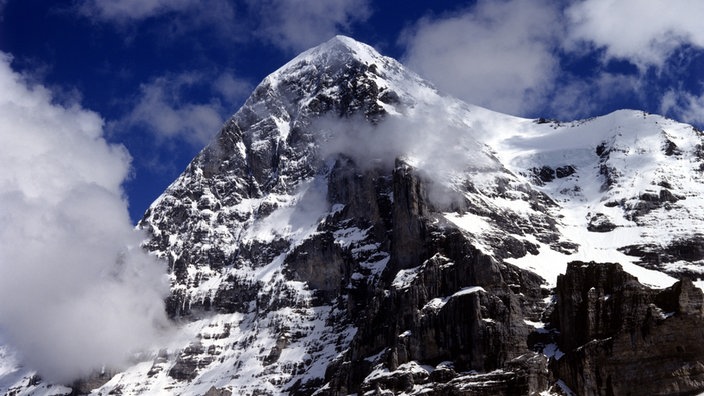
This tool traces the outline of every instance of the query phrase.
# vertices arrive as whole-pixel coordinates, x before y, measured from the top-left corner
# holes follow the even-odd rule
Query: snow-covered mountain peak
[[[181,326],[177,338],[142,362],[105,379],[93,393],[213,395],[314,395],[366,394],[389,389],[398,394],[546,394],[549,380],[547,360],[560,356],[553,331],[545,329],[551,290],[571,260],[617,261],[643,281],[663,288],[675,281],[663,273],[699,275],[704,264],[704,178],[704,146],[701,133],[686,124],[627,109],[593,119],[570,122],[523,119],[473,106],[442,94],[403,65],[350,38],[338,36],[298,56],[265,79],[210,143],[149,209],[139,225],[151,235],[144,248],[169,262],[171,285],[166,311]],[[19,389],[38,389],[36,378],[14,374],[3,381]],[[589,301],[616,301],[610,294],[590,295]]]
[[[339,70],[358,64],[369,66],[377,64],[383,64],[397,61],[382,56],[372,47],[345,36],[336,36],[329,40],[300,54],[268,76],[263,82],[276,86],[283,80],[289,79],[294,76],[299,77],[312,73],[324,77]]]
[[[372,47],[364,43],[359,42],[349,37],[342,35],[337,35],[329,40],[300,54],[279,69],[278,72],[284,72],[291,66],[301,62],[306,62],[312,64],[319,64],[331,63],[336,61],[349,61],[352,57],[364,63],[371,64],[385,58]]]
[[[443,95],[398,62],[348,38],[338,37],[302,54],[263,80],[242,108],[228,122],[217,137],[151,207],[140,224],[153,235],[146,248],[170,262],[173,286],[168,303],[169,315],[220,329],[231,339],[257,339],[232,349],[210,337],[211,329],[199,330],[199,344],[190,346],[157,377],[182,389],[197,389],[178,381],[199,376],[218,387],[226,383],[233,367],[250,366],[236,382],[241,389],[285,390],[312,387],[324,378],[325,370],[317,364],[363,354],[364,358],[380,353],[375,344],[351,347],[359,328],[368,326],[356,314],[375,297],[364,290],[407,289],[412,277],[429,259],[436,265],[454,260],[470,267],[480,261],[487,266],[450,282],[445,294],[452,295],[463,290],[494,290],[510,294],[505,278],[517,276],[535,283],[538,277],[517,275],[515,267],[498,266],[501,259],[535,252],[536,241],[563,252],[574,248],[557,234],[550,199],[507,170],[480,139],[491,131],[481,120],[483,114],[495,114]],[[200,355],[204,347],[229,364],[226,376],[213,379],[213,360]],[[410,275],[406,281],[394,282],[401,270]],[[256,322],[268,323],[270,327],[250,327]],[[238,325],[225,328],[225,322],[235,320]]]
[[[417,100],[438,95],[437,91],[427,82],[392,58],[383,56],[372,47],[345,36],[336,36],[328,41],[306,51],[302,53],[268,76],[260,86],[262,90],[266,88],[276,91],[281,84],[287,85],[296,80],[308,81],[324,87],[330,87],[337,80],[341,78],[350,81],[359,80],[362,76],[365,84],[373,83],[378,91],[386,91],[386,96],[380,98],[383,103],[388,103],[403,97],[410,101]],[[307,83],[299,86],[304,89]]]

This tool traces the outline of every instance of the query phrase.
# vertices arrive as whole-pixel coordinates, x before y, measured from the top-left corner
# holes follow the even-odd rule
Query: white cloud
[[[671,116],[688,123],[694,124],[700,127],[704,127],[704,94],[698,95],[681,91],[670,90],[662,96],[660,107],[660,112],[665,115]]]
[[[347,32],[352,24],[366,20],[370,14],[369,0],[250,0],[235,3],[224,0],[86,0],[77,8],[81,14],[91,19],[123,25],[169,15],[166,31],[170,35],[182,35],[195,29],[206,28],[214,30],[218,33],[218,39],[229,41],[247,40],[253,35],[278,47],[287,50],[300,51],[323,42],[335,34]]]
[[[691,75],[700,71],[689,61],[704,48],[704,30],[701,26],[701,21],[704,17],[704,2],[696,0],[650,1],[627,0],[584,0],[572,4],[565,12],[569,25],[569,31],[563,44],[567,51],[585,51],[604,50],[604,62],[614,59],[625,60],[637,66],[638,72],[620,79],[639,79],[635,89],[628,90],[622,85],[608,85],[605,90],[612,96],[627,93],[646,104],[646,98],[638,95],[646,90],[649,97],[661,98],[659,112],[686,122],[702,125],[704,118],[701,114],[704,109],[704,96],[692,91],[695,87],[681,82],[696,76]],[[654,88],[666,83],[670,88]],[[657,73],[648,73],[654,68]]]
[[[162,76],[147,84],[143,84],[140,89],[140,95],[135,106],[127,116],[120,122],[121,126],[131,127],[137,125],[143,125],[159,139],[181,139],[197,147],[207,144],[210,140],[220,129],[224,121],[221,115],[223,110],[219,101],[215,100],[208,103],[191,103],[183,100],[183,91],[188,88],[202,83],[203,76],[195,73],[184,73],[176,75]],[[228,95],[233,95],[238,88],[236,80],[220,76],[226,84],[221,89]]]
[[[106,22],[122,28],[127,28],[125,37],[126,43],[133,39],[135,31],[131,29],[139,23],[149,20],[150,24],[150,30],[156,34],[161,43],[166,38],[172,43],[178,43],[191,38],[194,32],[207,32],[214,33],[213,39],[229,43],[236,42],[247,36],[246,20],[242,15],[238,15],[237,4],[226,0],[85,0],[76,7],[77,13],[96,22]]]
[[[638,98],[641,94],[643,82],[640,77],[633,75],[626,75],[610,73],[602,72],[592,77],[577,77],[571,76],[563,79],[555,88],[546,101],[546,110],[564,120],[574,119],[592,116],[597,112],[602,111],[604,104],[609,102],[628,97]]]
[[[324,137],[320,144],[320,156],[326,160],[342,154],[353,160],[356,166],[394,169],[396,159],[401,159],[417,168],[429,181],[429,198],[436,206],[448,208],[460,202],[458,194],[451,190],[459,173],[467,171],[475,172],[496,171],[502,169],[496,159],[489,153],[489,149],[477,140],[472,132],[475,128],[462,118],[464,110],[456,111],[456,107],[462,107],[459,101],[438,96],[430,95],[419,99],[421,103],[409,104],[408,108],[401,110],[404,115],[389,115],[377,124],[372,125],[362,116],[351,117],[343,119],[334,116],[324,117],[313,123],[309,128]]]
[[[367,0],[249,0],[249,4],[259,21],[257,32],[260,36],[281,48],[299,51],[321,43],[338,33],[345,33],[352,23],[365,21],[370,16],[370,8]]]
[[[181,12],[197,5],[200,0],[88,0],[81,5],[81,11],[86,15],[99,19],[120,22],[143,19],[171,12]]]
[[[49,380],[68,381],[104,366],[119,366],[125,363],[130,352],[149,346],[168,323],[164,313],[163,299],[168,291],[165,266],[138,248],[143,236],[132,228],[121,184],[128,174],[130,158],[124,147],[107,143],[103,137],[103,121],[99,116],[76,105],[66,107],[54,104],[52,94],[40,85],[30,86],[23,77],[12,71],[9,56],[0,53],[0,161],[4,165],[0,177],[0,312],[0,337],[12,345],[27,365]]]
[[[643,69],[649,66],[661,67],[669,56],[681,45],[688,44],[700,47],[704,47],[704,31],[701,22],[704,17],[704,2],[697,0],[646,1],[638,0],[585,0],[573,4],[566,11],[570,28],[567,45],[573,48],[581,42],[605,49],[607,58],[626,59]]]
[[[542,97],[551,87],[558,63],[554,50],[561,26],[558,10],[549,2],[540,0],[530,1],[519,0],[499,1],[480,0],[475,6],[454,15],[437,18],[425,18],[403,35],[402,40],[406,47],[405,63],[436,84],[441,90],[455,95],[468,102],[488,107],[495,110],[518,114],[533,110],[536,104],[536,98]]]
[[[233,73],[223,73],[215,79],[212,85],[212,89],[217,92],[226,100],[230,103],[234,104],[246,99],[249,94],[253,91],[254,87],[252,84],[247,81],[233,77]]]

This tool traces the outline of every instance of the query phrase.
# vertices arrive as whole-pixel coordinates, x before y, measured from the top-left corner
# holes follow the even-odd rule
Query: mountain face
[[[704,141],[700,130],[659,116],[626,110],[593,119],[571,122],[520,119],[473,106],[443,95],[397,62],[352,39],[339,36],[300,55],[265,79],[217,136],[151,206],[138,226],[151,235],[143,247],[169,263],[172,286],[166,307],[179,330],[162,350],[127,369],[76,382],[71,392],[99,394],[270,395],[417,394],[430,395],[617,394],[689,394],[704,389],[704,349],[698,344],[704,328],[704,297],[694,281],[702,275],[704,255]],[[60,394],[36,377],[17,377],[7,394]]]

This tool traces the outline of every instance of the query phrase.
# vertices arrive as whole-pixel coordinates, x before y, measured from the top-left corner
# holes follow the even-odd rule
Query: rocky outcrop
[[[702,263],[704,260],[704,235],[698,233],[694,233],[687,238],[677,239],[673,240],[665,246],[653,244],[628,245],[618,249],[626,255],[638,257],[638,263],[645,267],[663,271],[675,277],[688,277],[694,279],[701,277],[704,272],[704,269],[696,265],[680,266],[666,266],[669,264],[683,261],[689,263]]]
[[[558,277],[556,323],[560,331],[559,347],[566,354],[552,364],[557,377],[561,379],[576,393],[582,395],[685,395],[704,391],[704,346],[701,342],[704,331],[704,294],[687,279],[677,282],[670,288],[658,291],[644,286],[634,277],[624,272],[620,265],[609,263],[604,264],[573,262],[568,265],[566,273]]]
[[[394,175],[393,189],[394,203],[393,209],[392,254],[392,261],[388,273],[394,275],[400,270],[418,266],[428,257],[429,253],[426,243],[428,239],[427,221],[430,214],[430,209],[425,185],[412,167],[398,160]]]
[[[595,213],[589,217],[587,226],[587,230],[591,232],[608,232],[612,231],[617,228],[617,224],[616,226],[609,217],[602,213]]]
[[[535,329],[524,320],[538,321],[547,294],[540,276],[501,261],[508,258],[540,253],[534,239],[559,251],[574,251],[575,245],[562,239],[552,212],[557,206],[551,199],[505,169],[494,156],[487,155],[483,166],[453,174],[452,182],[434,179],[404,156],[365,163],[346,151],[329,153],[328,140],[352,127],[373,128],[388,118],[423,104],[404,90],[409,81],[420,89],[431,89],[394,62],[376,55],[374,62],[358,60],[346,43],[337,43],[336,55],[294,61],[287,72],[269,76],[255,91],[242,109],[228,122],[215,143],[204,150],[146,214],[141,225],[153,235],[146,247],[169,261],[172,272],[172,292],[167,304],[171,316],[180,320],[196,320],[216,314],[240,319],[245,324],[228,323],[226,338],[235,340],[231,349],[205,335],[173,354],[171,366],[162,368],[172,379],[191,383],[219,361],[234,367],[261,363],[261,372],[248,372],[254,383],[273,384],[293,395],[310,395],[326,384],[321,392],[336,395],[374,390],[405,391],[413,384],[439,392],[472,388],[479,394],[522,394],[539,391],[548,380],[544,357],[533,352],[527,338]],[[487,224],[483,233],[468,232],[449,218],[462,222],[466,213]],[[563,179],[576,171],[568,165],[550,171]],[[293,349],[304,352],[305,360],[291,362]],[[477,142],[472,148],[480,158],[486,147]]]
[[[405,163],[398,162],[392,179],[394,196],[391,223],[391,261],[384,272],[383,283],[363,294],[350,293],[350,304],[366,308],[359,311],[355,324],[358,330],[347,354],[328,368],[326,379],[331,384],[328,394],[333,395],[374,391],[409,392],[417,387],[431,394],[450,394],[471,389],[474,395],[525,394],[538,391],[549,379],[548,371],[539,368],[548,361],[530,350],[527,341],[533,328],[525,323],[525,319],[536,319],[543,307],[544,292],[541,288],[542,279],[531,273],[497,261],[492,257],[478,250],[464,233],[435,212],[425,193],[427,182]]]
[[[554,169],[548,166],[543,166],[539,168],[532,168],[531,171],[536,179],[543,183],[547,183],[552,181],[556,178],[560,179],[571,176],[576,172],[576,168],[572,165],[565,165],[554,168]]]
[[[295,248],[285,259],[284,274],[291,279],[305,282],[320,298],[320,302],[330,302],[339,295],[350,279],[350,272],[352,265],[352,257],[337,245],[332,232],[323,232],[314,236]]]

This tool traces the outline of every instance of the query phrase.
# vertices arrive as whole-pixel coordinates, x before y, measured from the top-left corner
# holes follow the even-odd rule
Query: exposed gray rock
[[[559,179],[571,176],[576,172],[576,168],[572,165],[565,165],[554,168],[554,169],[548,166],[543,166],[539,168],[532,168],[531,171],[538,181],[543,183],[547,183],[552,181],[557,178]]]
[[[212,387],[202,396],[231,396],[233,392],[227,389],[222,389],[214,387]]]
[[[169,377],[179,380],[188,381],[192,380],[197,376],[198,370],[207,366],[214,361],[214,357],[210,354],[205,354],[206,350],[199,341],[190,345],[181,352],[176,361],[176,364],[172,366],[168,373]]]
[[[588,231],[593,232],[608,232],[612,231],[617,227],[607,216],[602,213],[594,213],[589,219],[587,227]]]
[[[518,364],[519,357],[532,353],[526,342],[532,329],[524,323],[524,318],[536,318],[542,310],[541,278],[509,265],[501,264],[475,248],[467,237],[454,226],[437,216],[427,199],[424,180],[408,165],[398,162],[393,179],[392,260],[386,271],[387,286],[360,297],[367,301],[355,303],[366,306],[356,322],[358,331],[348,354],[329,368],[326,377],[332,388],[327,394],[338,394],[379,391],[408,392],[414,385],[423,384],[425,389],[433,389],[441,393],[469,389],[465,381],[476,381],[479,377],[467,375],[468,371],[489,372],[515,364],[516,372],[488,375],[486,380],[495,383],[490,387],[476,385],[477,394],[525,394],[526,390],[536,391],[548,381],[547,371],[528,367],[533,363]],[[408,364],[438,365],[450,361],[453,369],[443,368],[426,373],[403,369]],[[392,374],[376,377],[370,372],[380,365]],[[400,272],[406,271],[408,279],[405,283],[398,277]],[[377,356],[377,360],[369,360],[369,356]]]
[[[666,264],[681,261],[696,263],[704,260],[704,237],[698,233],[693,233],[688,239],[677,239],[665,246],[650,244],[628,245],[618,249],[627,255],[634,256],[639,258],[638,262],[645,267],[665,272],[675,277],[688,277],[694,279],[701,277],[704,273],[704,269],[699,269],[694,266],[690,266],[681,268],[675,267],[667,267]]]
[[[97,372],[87,377],[75,381],[71,384],[72,392],[69,394],[72,396],[85,395],[89,395],[93,389],[95,389],[101,386],[110,380],[116,373],[109,370],[101,372]]]
[[[286,266],[284,273],[293,280],[303,281],[321,297],[321,302],[329,302],[340,294],[343,287],[349,282],[352,258],[337,245],[331,232],[323,232],[317,234],[294,249],[286,258],[285,262]]]
[[[685,279],[662,291],[653,290],[640,284],[636,278],[624,272],[619,264],[571,262],[565,274],[558,277],[557,296],[557,314],[560,333],[559,346],[565,354],[553,364],[556,373],[576,394],[591,395],[643,394],[661,395],[694,394],[704,390],[704,347],[700,341],[704,333],[703,294],[689,280]]]

